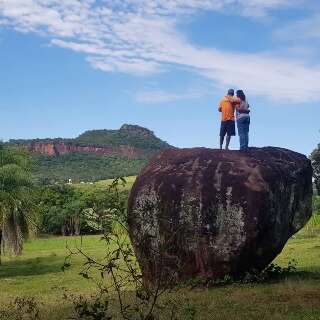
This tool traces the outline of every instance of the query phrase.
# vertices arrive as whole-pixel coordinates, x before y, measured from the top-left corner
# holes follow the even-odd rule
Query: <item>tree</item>
[[[72,185],[64,184],[56,184],[51,186],[38,186],[34,192],[37,204],[35,206],[38,213],[38,220],[39,230],[43,233],[71,236],[82,234],[95,234],[100,233],[104,230],[111,230],[112,226],[110,218],[116,209],[120,219],[125,223],[126,219],[125,210],[129,194],[129,191],[125,189],[119,191],[115,191],[113,185],[106,188],[102,188],[97,186]]]
[[[311,157],[311,160],[313,168],[314,181],[319,195],[320,195],[320,143],[317,148],[312,153],[310,159]]]
[[[54,185],[56,186],[41,187],[38,193],[39,204],[38,207],[42,220],[42,227],[41,231],[46,233],[61,234],[67,236],[79,235],[81,230],[83,210],[87,208],[86,202],[81,198],[81,194],[74,188],[68,185]]]
[[[32,181],[30,171],[30,163],[28,155],[26,151],[19,149],[2,145],[0,145],[0,249],[6,246],[11,250],[13,254],[17,255],[21,253],[22,249],[24,235],[26,235],[30,229],[31,200],[30,193],[32,185]]]
[[[124,188],[127,182],[124,178],[115,178],[110,186],[105,189],[97,188],[92,188],[84,192],[82,198],[86,201],[88,208],[84,212],[85,223],[86,223],[88,229],[91,228],[94,230],[102,232],[110,232],[114,226],[112,224],[112,217],[117,216],[118,221],[125,225],[127,218],[126,213],[129,191]]]

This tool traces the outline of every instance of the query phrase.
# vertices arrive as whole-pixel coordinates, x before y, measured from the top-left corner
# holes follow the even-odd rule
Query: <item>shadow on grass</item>
[[[289,274],[283,275],[271,275],[270,278],[260,281],[253,281],[252,283],[257,285],[262,284],[273,284],[282,283],[289,280],[290,281],[298,281],[296,282],[303,281],[314,281],[319,282],[320,280],[320,272],[316,271],[306,271],[301,270],[297,271],[291,272]],[[243,282],[238,282],[241,284]]]
[[[191,280],[191,281],[184,284],[186,287],[191,286],[191,288],[213,288],[226,287],[231,286],[236,284],[241,286],[242,285],[266,285],[270,284],[271,285],[283,283],[289,280],[298,282],[302,281],[320,282],[320,271],[302,271],[293,271],[289,273],[284,274],[278,273],[271,273],[266,277],[262,277],[258,274],[249,274],[244,278],[233,279],[229,277],[218,279],[208,282],[198,281],[198,279]]]
[[[49,256],[47,257],[40,257],[18,261],[13,261],[3,262],[0,266],[0,279],[7,278],[22,276],[28,276],[41,275],[51,273],[63,272],[61,268],[63,264],[61,257]]]
[[[297,271],[287,276],[287,279],[298,280],[320,280],[320,272],[312,271]]]

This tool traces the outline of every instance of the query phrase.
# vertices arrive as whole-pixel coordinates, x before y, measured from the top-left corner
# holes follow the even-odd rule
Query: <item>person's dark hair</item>
[[[243,91],[244,90],[237,90],[236,95],[236,96],[242,100],[242,101],[246,101],[246,97]]]
[[[230,96],[234,96],[234,89],[229,89],[227,94]]]

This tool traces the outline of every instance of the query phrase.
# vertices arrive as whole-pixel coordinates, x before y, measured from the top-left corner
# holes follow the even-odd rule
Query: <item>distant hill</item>
[[[71,178],[74,182],[87,181],[96,181],[121,176],[137,175],[141,169],[147,162],[150,157],[162,150],[172,148],[168,143],[156,137],[154,133],[148,129],[135,125],[124,124],[119,130],[91,130],[85,132],[74,139],[55,138],[26,140],[22,139],[16,140],[10,140],[8,143],[12,145],[20,146],[27,149],[31,152],[34,159],[34,174],[39,182],[46,183],[52,183],[66,181]]]
[[[171,147],[170,145],[155,136],[153,132],[145,128],[135,125],[129,125],[125,124],[118,130],[95,130],[87,131],[79,136],[74,141],[77,143],[87,145],[110,145],[115,146],[128,145],[135,148],[146,150],[160,150]]]

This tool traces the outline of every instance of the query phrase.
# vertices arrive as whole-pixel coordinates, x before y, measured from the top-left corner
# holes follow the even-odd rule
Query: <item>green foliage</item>
[[[313,151],[310,157],[312,163],[313,169],[314,180],[319,196],[320,194],[320,143],[317,148]]]
[[[30,222],[32,204],[30,194],[32,183],[30,171],[30,160],[26,152],[17,148],[0,145],[0,249],[6,246],[11,250],[13,254],[21,254],[23,239],[31,229]]]
[[[316,196],[316,194],[313,198],[313,214],[318,215],[320,215],[320,196]]]
[[[113,227],[110,217],[115,214],[124,224],[126,220],[126,208],[129,191],[125,189],[114,191],[112,182],[109,186],[101,187],[90,186],[85,188],[80,185],[76,186],[70,185],[61,185],[45,186],[39,187],[36,191],[38,219],[41,232],[47,234],[76,235],[83,234],[100,233],[106,230],[110,231]]]
[[[63,298],[67,301],[71,301],[74,307],[76,315],[76,319],[81,319],[104,320],[112,320],[112,316],[110,315],[109,306],[109,298],[102,296],[92,296],[88,299],[82,295],[78,296],[72,295],[74,294],[65,293]]]
[[[93,130],[85,132],[75,139],[75,142],[82,144],[89,145],[111,145],[115,146],[128,145],[141,149],[150,150],[159,150],[171,147],[170,145],[155,136],[153,132],[145,128],[139,126],[131,125],[124,125],[118,130]]]
[[[82,212],[87,206],[85,199],[83,199],[81,194],[77,193],[75,189],[68,185],[54,185],[56,186],[43,187],[38,190],[39,203],[38,207],[38,211],[41,218],[41,223],[40,230],[45,233],[68,235],[79,235],[81,230],[82,220]]]
[[[197,310],[196,306],[188,301],[183,311],[183,320],[195,320],[197,317]]]
[[[33,173],[38,181],[43,184],[52,184],[56,182],[67,182],[69,178],[74,182],[89,181],[89,182],[102,180],[116,177],[117,176],[126,176],[137,175],[141,169],[147,162],[147,158],[131,159],[123,157],[109,156],[103,156],[94,154],[78,153],[72,153],[70,154],[62,155],[57,157],[53,157],[41,155],[34,155],[34,162]]]

